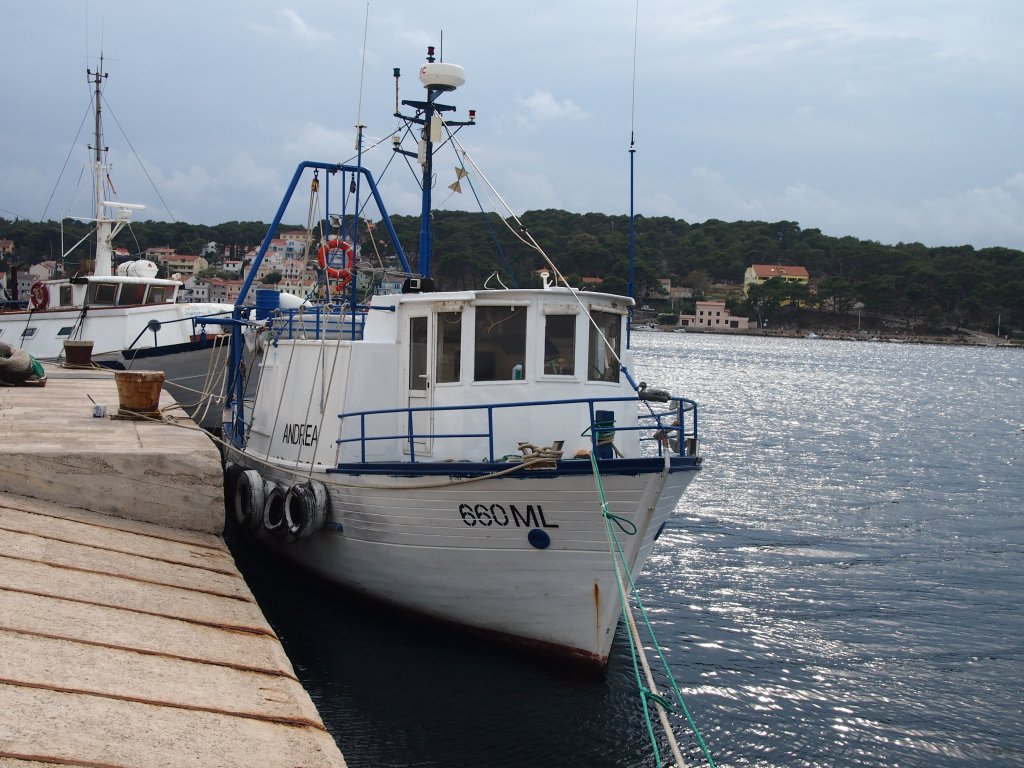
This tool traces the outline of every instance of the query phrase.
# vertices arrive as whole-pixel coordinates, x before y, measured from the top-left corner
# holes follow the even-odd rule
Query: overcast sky
[[[451,0],[386,2],[227,0],[1,0],[0,17],[6,71],[0,93],[0,217],[87,215],[90,190],[81,173],[87,160],[89,89],[85,72],[103,50],[109,74],[105,127],[119,199],[149,206],[137,217],[203,223],[271,219],[298,161],[348,161],[359,115],[372,141],[395,129],[393,67],[402,68],[401,99],[422,98],[416,74],[428,44],[443,47],[444,60],[465,67],[467,84],[445,100],[459,106],[455,120],[476,108],[478,124],[458,136],[513,211],[556,208],[579,212],[629,213],[629,131],[636,130],[636,212],[687,220],[788,220],[831,234],[895,243],[1024,247],[1024,1],[1000,0],[639,0],[519,0],[514,3]],[[405,170],[388,174],[385,190],[392,214],[417,212],[416,180]],[[452,208],[476,209],[472,196],[448,197],[452,162],[439,166],[435,201]],[[380,169],[391,151],[370,154],[368,166]]]

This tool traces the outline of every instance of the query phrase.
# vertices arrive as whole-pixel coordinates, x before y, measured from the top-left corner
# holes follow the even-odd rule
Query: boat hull
[[[60,362],[64,355],[64,342],[70,328],[82,327],[75,331],[75,341],[87,340],[92,342],[91,361],[96,365],[117,370],[151,370],[164,372],[165,388],[202,427],[209,429],[218,428],[222,420],[221,398],[226,367],[227,337],[214,325],[206,336],[196,331],[191,318],[207,314],[227,314],[231,308],[224,305],[157,304],[132,307],[91,307],[87,313],[82,308],[0,313],[0,338],[43,361]]]
[[[289,560],[338,585],[417,614],[479,630],[522,645],[605,665],[621,610],[614,564],[594,478],[586,469],[590,462],[574,461],[572,471],[540,470],[490,477],[313,472],[328,487],[330,506],[327,526],[307,538],[288,543],[262,529],[257,535]],[[644,470],[614,470],[615,460],[602,475],[611,512],[625,521],[615,532],[622,548],[625,569],[635,578],[699,464],[688,461],[666,469],[660,460],[650,460]],[[263,479],[283,489],[310,477],[308,470],[296,472],[251,461],[240,451],[228,450],[229,462],[259,468]]]

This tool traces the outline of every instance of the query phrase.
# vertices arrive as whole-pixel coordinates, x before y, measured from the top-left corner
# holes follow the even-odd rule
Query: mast
[[[96,246],[94,275],[105,276],[111,274],[112,258],[112,222],[106,215],[104,203],[104,180],[106,176],[106,169],[102,154],[107,151],[102,142],[101,101],[101,85],[108,76],[103,70],[103,57],[101,53],[98,71],[87,70],[89,81],[94,87],[94,144],[89,148],[94,151],[93,166],[94,200],[94,212],[96,224]]]
[[[93,151],[94,211],[96,227],[96,249],[93,276],[108,276],[112,274],[113,248],[112,242],[115,236],[128,224],[133,210],[145,210],[145,205],[107,201],[105,197],[105,183],[108,179],[109,168],[103,159],[109,148],[103,145],[101,113],[102,111],[101,88],[108,75],[103,69],[103,57],[101,53],[98,71],[87,70],[89,81],[94,87],[94,145],[88,147]],[[118,214],[116,219],[109,216],[107,212],[108,208],[118,208]]]
[[[421,224],[419,242],[419,272],[424,277],[430,277],[430,264],[432,252],[432,235],[430,221],[432,181],[433,177],[432,158],[435,143],[441,141],[444,125],[458,127],[475,124],[475,111],[471,109],[469,121],[444,121],[441,114],[448,111],[455,111],[456,107],[439,103],[435,100],[442,93],[454,90],[465,83],[464,69],[457,65],[435,62],[434,46],[427,46],[427,62],[419,70],[420,81],[427,90],[427,101],[402,100],[401,104],[416,109],[416,115],[412,117],[401,114],[396,107],[396,116],[408,123],[422,126],[418,148],[416,153],[399,148],[397,141],[393,151],[418,159],[422,167]],[[395,67],[394,72],[397,93],[400,70]]]

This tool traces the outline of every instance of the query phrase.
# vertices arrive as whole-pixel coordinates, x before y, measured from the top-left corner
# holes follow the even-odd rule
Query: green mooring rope
[[[650,690],[641,678],[639,655],[644,651],[638,647],[632,631],[628,633],[635,678],[640,695],[647,730],[658,766],[664,765],[654,732],[649,702],[653,701],[667,712],[683,712],[707,763],[711,768],[715,768],[715,763],[702,737],[684,700],[655,634],[646,611],[638,594],[615,528],[617,526],[629,535],[634,535],[638,530],[631,522],[610,512],[598,464],[592,451],[590,458],[592,469],[604,519],[609,548],[616,566],[615,573],[623,615],[628,624],[633,625],[625,588],[618,565],[619,561],[623,565],[629,585],[629,593],[634,596],[649,635],[652,639],[663,669],[672,689],[678,708],[669,700]],[[632,526],[632,532],[625,527],[624,522]]]

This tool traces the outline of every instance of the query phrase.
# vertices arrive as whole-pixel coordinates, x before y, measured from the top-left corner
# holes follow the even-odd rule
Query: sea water
[[[718,766],[1024,766],[1024,352],[1007,349],[690,334],[635,335],[638,378],[699,401],[701,449],[706,461],[654,549],[638,587],[665,656]],[[235,540],[238,561],[350,766],[653,766],[624,628],[620,625],[608,670],[596,675],[518,655],[467,634],[385,612],[264,559],[261,552]],[[691,739],[682,739],[689,765],[698,764]]]

